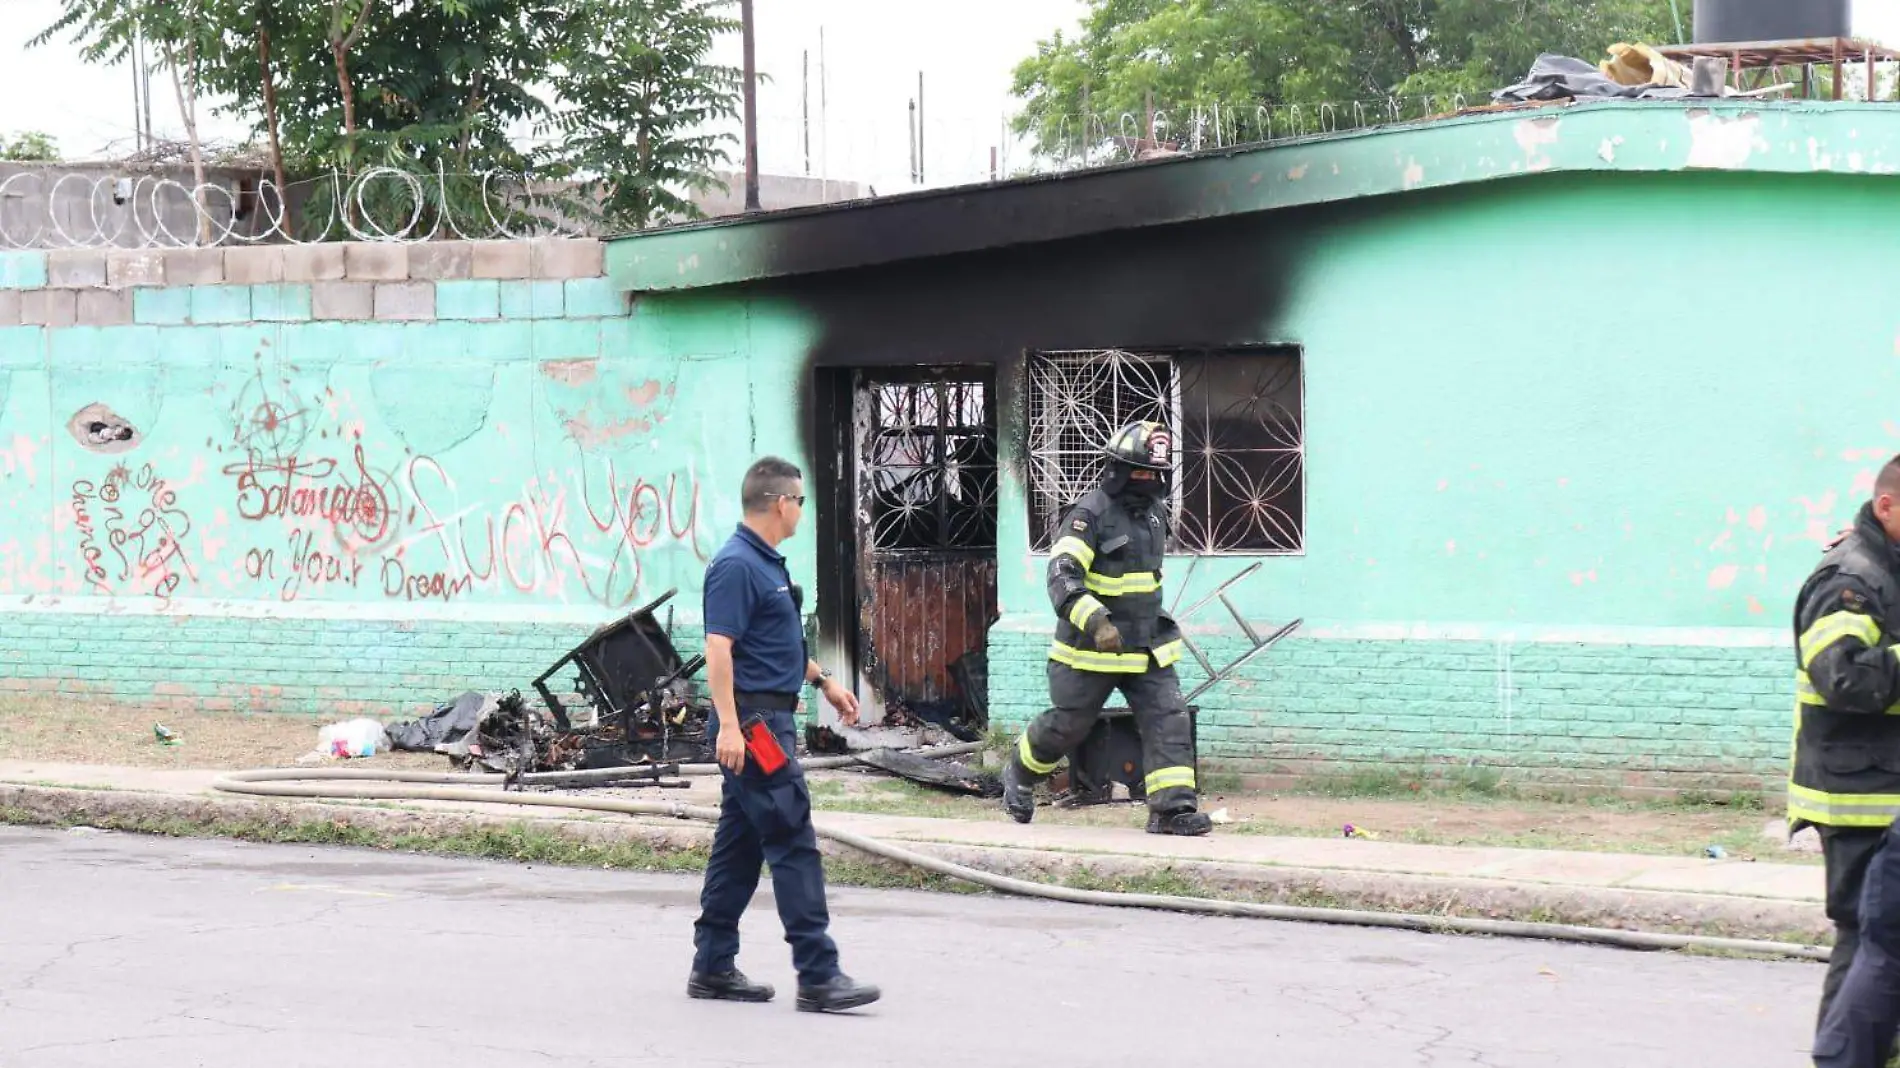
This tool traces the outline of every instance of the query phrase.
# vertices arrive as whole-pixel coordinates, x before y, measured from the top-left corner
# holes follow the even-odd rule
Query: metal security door
[[[993,378],[985,371],[915,369],[897,372],[858,372],[854,390],[856,536],[858,544],[859,669],[870,690],[867,703],[884,711],[883,721],[893,727],[958,718],[980,722],[987,694],[965,692],[982,688],[987,631],[997,616],[996,504],[998,476]]]

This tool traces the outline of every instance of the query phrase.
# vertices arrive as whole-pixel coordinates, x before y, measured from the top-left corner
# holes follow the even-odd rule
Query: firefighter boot
[[[1036,805],[1033,785],[1027,781],[1026,773],[1015,756],[1011,755],[1004,763],[1002,776],[1004,809],[1017,823],[1028,824],[1033,818]]]
[[[1210,834],[1213,824],[1209,816],[1193,809],[1183,809],[1170,812],[1151,812],[1147,828],[1148,833],[1184,836],[1200,836]]]

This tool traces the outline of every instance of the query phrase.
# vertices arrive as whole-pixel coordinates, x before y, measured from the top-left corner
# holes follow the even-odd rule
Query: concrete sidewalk
[[[1822,914],[1823,874],[1820,866],[1663,856],[1422,845],[1339,838],[1271,837],[1218,828],[1210,837],[1193,839],[1148,835],[1139,829],[822,812],[816,817],[822,825],[916,846],[922,851],[993,870],[1047,876],[1085,868],[1098,874],[1128,876],[1168,871],[1219,888],[1285,900],[1317,894],[1363,906],[1422,911],[1458,910],[1483,914],[1561,913],[1567,921],[1607,925],[1723,929],[1753,937],[1818,939],[1829,929]],[[0,761],[0,783],[47,786],[228,803],[248,800],[210,790],[219,772]],[[591,833],[599,833],[599,815],[575,810],[417,801],[375,803],[378,807],[511,820],[594,816]],[[609,818],[612,824],[643,828],[639,836],[673,845],[701,843],[711,828],[661,819]],[[717,778],[701,777],[690,790],[616,790],[616,794],[717,806]]]

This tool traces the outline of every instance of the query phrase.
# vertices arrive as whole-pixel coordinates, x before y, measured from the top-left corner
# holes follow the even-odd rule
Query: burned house
[[[0,619],[9,688],[145,706],[410,716],[471,691],[588,698],[574,653],[592,639],[667,638],[658,661],[691,663],[705,563],[739,520],[738,482],[758,454],[784,454],[808,471],[808,527],[786,545],[819,658],[857,689],[877,727],[851,742],[900,741],[928,723],[1011,731],[1043,707],[1052,617],[1043,582],[1053,518],[1092,482],[1100,440],[1121,421],[1161,417],[1179,431],[1172,548],[1164,580],[1198,653],[1182,663],[1189,690],[1298,620],[1298,630],[1195,698],[1201,766],[1267,777],[1351,765],[1482,764],[1545,781],[1754,786],[1783,772],[1792,697],[1791,594],[1900,444],[1893,408],[1900,338],[1888,249],[1900,235],[1900,116],[1890,104],[1741,98],[1532,103],[1039,177],[665,227],[612,240],[1,253],[0,400],[11,441],[0,469]],[[593,698],[635,709],[640,744],[683,742],[675,683],[628,677]],[[674,590],[651,625],[617,623]],[[1742,66],[1789,51],[1732,49]]]
[[[607,268],[655,329],[716,344],[747,369],[757,450],[799,448],[817,504],[815,534],[791,550],[811,578],[822,659],[854,678],[872,708],[924,707],[960,696],[961,665],[985,662],[987,714],[1016,725],[1046,704],[1042,667],[1051,621],[1041,582],[1053,518],[1091,484],[1098,444],[1121,421],[1160,417],[1180,429],[1170,601],[1185,606],[1249,566],[1228,602],[1259,630],[1300,617],[1306,628],[1199,703],[1202,760],[1265,776],[1352,763],[1486,762],[1563,780],[1759,783],[1784,760],[1791,684],[1784,609],[1826,534],[1846,521],[1876,466],[1900,447],[1884,400],[1900,335],[1872,249],[1899,218],[1900,116],[1862,104],[1704,100],[1585,102],[1494,110],[1374,130],[655,231],[614,241]],[[1216,663],[1245,648],[1247,636],[1218,608],[1188,622]],[[1819,397],[1824,362],[1869,388]],[[1774,249],[1817,249],[1807,268],[1778,271]]]

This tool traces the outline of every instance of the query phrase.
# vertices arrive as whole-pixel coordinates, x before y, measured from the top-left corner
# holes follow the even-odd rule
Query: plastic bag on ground
[[[317,751],[327,757],[340,758],[370,757],[390,746],[383,725],[374,719],[360,718],[329,725],[319,731]]]

